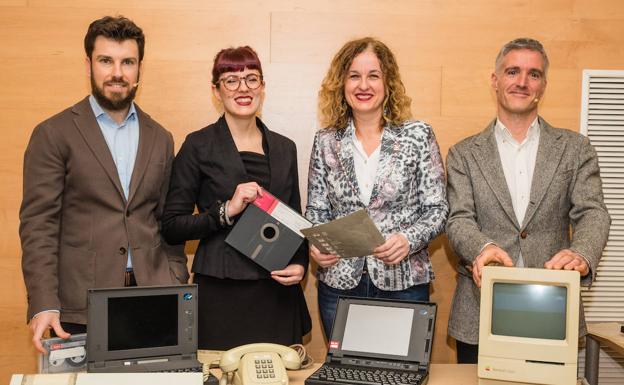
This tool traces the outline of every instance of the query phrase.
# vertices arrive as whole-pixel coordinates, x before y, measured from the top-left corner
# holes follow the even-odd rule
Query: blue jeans
[[[324,331],[328,339],[331,337],[331,331],[337,308],[337,301],[339,296],[351,296],[373,298],[380,298],[397,299],[429,302],[429,283],[415,285],[409,288],[398,291],[392,291],[382,290],[376,287],[371,281],[368,273],[364,273],[359,283],[355,288],[344,290],[333,288],[318,280],[318,304]]]

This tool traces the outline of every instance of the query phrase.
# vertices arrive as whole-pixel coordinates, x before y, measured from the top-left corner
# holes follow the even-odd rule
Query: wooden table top
[[[599,323],[587,323],[588,332],[591,336],[622,354],[624,354],[624,335],[620,331],[621,324],[616,322],[604,322]]]

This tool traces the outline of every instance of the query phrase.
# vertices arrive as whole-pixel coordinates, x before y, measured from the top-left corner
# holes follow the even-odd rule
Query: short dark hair
[[[495,62],[495,71],[498,71],[503,59],[509,52],[513,50],[526,49],[531,51],[538,52],[542,56],[544,67],[544,75],[546,75],[548,71],[549,65],[549,61],[543,45],[537,40],[529,38],[517,38],[507,43],[502,47],[497,56]]]
[[[87,56],[91,60],[96,38],[100,36],[120,42],[127,40],[136,40],[139,52],[139,61],[142,61],[144,55],[145,37],[142,30],[132,21],[122,16],[106,16],[102,18],[94,21],[90,25],[84,39],[84,45]]]
[[[219,79],[220,75],[226,72],[237,72],[244,71],[245,68],[258,70],[262,78],[263,74],[260,60],[256,52],[250,46],[242,46],[235,48],[226,48],[218,52],[214,59],[212,71],[212,83],[217,86],[219,85]]]

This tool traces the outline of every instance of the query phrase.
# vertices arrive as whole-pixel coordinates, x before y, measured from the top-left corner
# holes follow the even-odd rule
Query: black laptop
[[[172,285],[170,286],[151,286],[102,289],[89,289],[88,296],[87,372],[112,373],[135,372],[202,372],[202,365],[197,359],[197,285]]]
[[[430,357],[432,347],[437,306],[433,303],[349,297],[339,298],[327,356],[324,364],[305,381],[305,385],[350,384],[378,385],[391,384],[422,385],[428,381]]]

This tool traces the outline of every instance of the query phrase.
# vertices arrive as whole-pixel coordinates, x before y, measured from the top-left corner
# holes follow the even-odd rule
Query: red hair
[[[214,85],[218,85],[220,75],[226,72],[239,72],[244,70],[245,68],[258,70],[262,77],[262,67],[257,53],[250,46],[242,46],[242,47],[222,49],[215,57],[212,72],[212,82]]]

